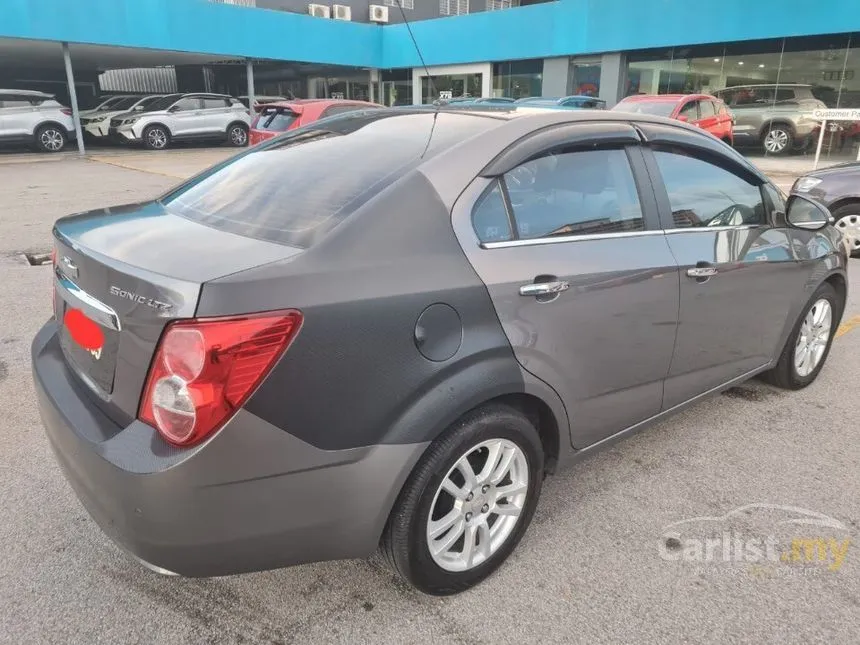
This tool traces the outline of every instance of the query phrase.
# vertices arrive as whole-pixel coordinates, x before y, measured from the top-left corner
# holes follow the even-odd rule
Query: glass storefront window
[[[595,96],[599,96],[600,85],[601,67],[600,62],[581,62],[571,61],[571,74],[570,93],[574,95]]]
[[[483,74],[479,73],[467,74],[439,75],[428,77],[422,75],[422,103],[430,104],[439,99],[446,99],[466,97],[482,97],[482,80]]]
[[[735,116],[734,136],[736,146],[768,154],[813,151],[821,128],[811,118],[812,110],[823,107],[837,108],[860,107],[860,34],[802,37],[634,52],[629,55],[626,95],[711,93],[723,99]],[[860,135],[860,123],[832,123],[825,135],[823,149],[825,156],[840,155],[856,158]],[[778,144],[787,143],[791,150],[769,150],[765,140],[773,122],[784,124],[786,136],[780,135]]]
[[[506,97],[516,99],[534,96],[541,96],[542,86],[543,59],[510,61],[493,64],[493,97]]]
[[[387,106],[412,105],[413,99],[412,72],[408,69],[401,70],[390,70],[381,72],[381,96],[378,101]]]

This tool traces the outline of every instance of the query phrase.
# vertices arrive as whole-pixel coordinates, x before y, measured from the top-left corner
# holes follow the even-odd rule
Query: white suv
[[[167,95],[153,102],[142,111],[120,114],[110,120],[110,134],[126,142],[141,143],[148,149],[159,150],[167,148],[172,141],[209,139],[226,141],[231,145],[239,147],[247,145],[251,118],[249,110],[236,99],[226,95],[202,93]]]
[[[0,90],[0,144],[16,144],[27,143],[44,152],[58,152],[64,149],[68,141],[75,140],[75,129],[71,110],[61,105],[52,95],[34,91],[20,90]]]
[[[151,95],[149,96],[125,96],[113,101],[107,101],[98,107],[85,113],[81,113],[81,124],[85,137],[91,137],[95,139],[103,139],[109,136],[110,122],[112,118],[127,112],[141,112],[164,95]]]

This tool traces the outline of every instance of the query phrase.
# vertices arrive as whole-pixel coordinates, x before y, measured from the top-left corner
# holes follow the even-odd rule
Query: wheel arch
[[[788,129],[793,137],[796,135],[796,129],[794,125],[790,120],[780,117],[774,117],[763,124],[759,132],[759,137],[763,138],[769,130],[775,126],[783,126]]]
[[[847,281],[844,275],[839,272],[833,272],[825,278],[824,283],[828,283],[833,286],[837,293],[840,297],[842,305],[842,309],[839,313],[840,320],[844,311],[847,300]]]
[[[59,129],[68,136],[69,131],[63,124],[58,121],[51,120],[47,120],[38,124],[35,128],[33,132],[34,136],[41,130],[48,127],[53,126]]]
[[[172,132],[170,128],[166,123],[159,121],[154,121],[156,122],[149,123],[144,126],[141,131],[141,134],[145,133],[148,130],[153,127],[161,127],[165,129],[168,135],[172,138]]]
[[[227,125],[225,129],[225,133],[228,133],[231,128],[237,125],[244,128],[248,133],[250,130],[250,126],[245,122],[239,119],[237,119],[232,121]]]
[[[860,196],[856,195],[852,195],[850,196],[842,197],[830,204],[829,209],[832,212],[842,207],[850,205],[856,205],[860,206]]]

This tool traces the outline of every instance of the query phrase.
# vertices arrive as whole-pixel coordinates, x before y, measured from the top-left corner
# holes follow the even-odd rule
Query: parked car
[[[71,484],[99,526],[140,560],[163,573],[217,576],[323,560],[369,556],[379,545],[396,572],[425,593],[452,594],[480,582],[511,554],[532,520],[544,478],[566,464],[712,394],[761,373],[781,388],[800,389],[817,379],[846,304],[846,252],[825,208],[796,194],[788,199],[746,159],[699,129],[660,117],[580,110],[466,110],[417,107],[360,111],[321,121],[261,144],[187,181],[155,201],[99,210],[58,220],[54,227],[54,315],[33,340],[32,359],[38,404],[51,447]]]
[[[64,149],[68,141],[76,139],[75,127],[71,109],[60,104],[53,95],[35,91],[19,90],[0,90],[0,144],[24,144],[31,145],[42,152],[58,152]]]
[[[606,101],[596,97],[575,95],[577,96],[571,96],[554,98],[552,97],[526,97],[515,100],[515,103],[520,105],[549,106],[586,109],[606,109]]]
[[[842,232],[849,251],[852,255],[860,255],[860,162],[851,162],[813,171],[797,179],[792,188],[792,194],[808,196],[825,205],[830,209],[835,220],[835,227]]]
[[[635,95],[624,98],[612,108],[614,110],[642,114],[651,114],[684,121],[701,128],[729,144],[733,145],[733,116],[721,100],[708,94],[681,95],[677,94],[667,94],[663,95]]]
[[[254,145],[274,137],[286,131],[298,128],[323,118],[358,110],[379,108],[384,106],[363,101],[358,101],[334,99],[297,99],[297,100],[274,103],[264,106],[261,112],[253,121],[250,132],[250,145]]]
[[[811,86],[798,84],[763,84],[735,86],[713,92],[731,109],[736,120],[733,129],[734,143],[739,146],[759,146],[765,154],[780,155],[807,148],[817,137],[820,126],[819,122],[811,118],[811,113],[817,109],[826,109],[827,105],[813,95]]]
[[[99,140],[103,140],[109,137],[111,120],[116,117],[127,112],[133,113],[142,112],[165,95],[150,95],[145,97],[130,96],[110,103],[108,107],[91,112],[87,116],[81,115],[81,124],[84,135]]]
[[[439,99],[433,102],[434,105],[441,105],[482,104],[509,104],[514,102],[514,99],[505,97],[457,97],[449,99]]]
[[[79,111],[79,116],[88,116],[95,113],[113,110],[118,104],[129,99],[136,98],[138,97],[135,95],[114,95],[104,99],[98,104],[95,107]]]
[[[142,143],[147,149],[160,150],[169,147],[173,141],[194,140],[221,140],[238,147],[247,146],[251,118],[248,110],[237,99],[224,95],[206,93],[169,94],[151,103],[141,111],[121,113],[110,120],[109,135],[125,143]]]

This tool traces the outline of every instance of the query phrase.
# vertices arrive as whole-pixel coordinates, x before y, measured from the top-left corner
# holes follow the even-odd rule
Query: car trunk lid
[[[202,283],[300,253],[297,248],[241,236],[212,228],[166,212],[161,203],[153,202],[96,211],[59,220],[54,227],[55,259],[55,313],[60,324],[60,342],[66,361],[82,380],[98,405],[118,424],[125,425],[136,416],[140,396],[152,356],[165,325],[173,319],[194,317]],[[95,323],[99,340],[96,344],[81,341],[80,326],[81,312],[89,329]]]

